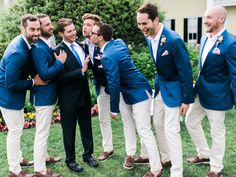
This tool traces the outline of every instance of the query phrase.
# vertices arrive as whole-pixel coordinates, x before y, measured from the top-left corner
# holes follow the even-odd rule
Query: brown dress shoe
[[[10,171],[8,177],[32,177],[35,175],[31,174],[27,174],[26,172],[22,171],[17,175]]]
[[[198,156],[193,157],[186,160],[190,163],[197,164],[209,164],[210,163],[210,159],[208,158],[201,158]]]
[[[45,175],[40,173],[41,172],[35,172],[34,177],[61,177],[61,175],[53,172],[54,171],[48,170],[47,171]]]
[[[100,161],[106,161],[106,160],[114,155],[114,151],[113,150],[109,152],[102,152],[102,153],[98,159]]]
[[[162,167],[164,168],[171,167],[172,163],[171,165],[171,161],[167,161],[165,162],[161,162]]]
[[[23,167],[32,166],[34,163],[34,161],[29,161],[25,159],[24,158],[22,162],[20,162],[21,167]]]
[[[61,157],[47,157],[46,160],[46,164],[56,163],[57,162],[61,161]]]
[[[158,173],[160,174],[155,175],[151,172],[147,172],[143,177],[161,177],[162,176],[162,172]]]
[[[127,156],[123,164],[123,167],[126,169],[132,169],[134,166],[134,158],[131,156]]]
[[[134,159],[134,164],[141,165],[148,165],[149,163],[149,159],[147,158],[143,158],[140,156]]]
[[[206,177],[221,177],[222,175],[222,173],[221,172],[217,173],[211,171],[211,172],[208,173]]]

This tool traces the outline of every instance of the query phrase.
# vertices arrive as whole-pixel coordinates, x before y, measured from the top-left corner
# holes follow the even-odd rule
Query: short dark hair
[[[110,41],[112,39],[113,35],[112,29],[110,25],[100,22],[99,22],[95,25],[99,27],[99,29],[98,34],[104,37],[102,38],[106,41]]]
[[[41,23],[40,19],[47,17],[50,17],[46,14],[41,14],[43,13],[35,15],[37,16],[40,22],[41,25]]]
[[[31,14],[28,14],[24,15],[21,19],[21,26],[25,28],[26,28],[28,24],[27,23],[28,21],[32,22],[39,21],[39,18],[38,20],[37,16]]]
[[[157,6],[153,4],[149,3],[144,3],[146,4],[141,5],[137,11],[139,13],[147,13],[149,17],[149,20],[150,18],[153,22],[157,16],[158,18],[159,16]]]
[[[65,27],[70,25],[74,23],[73,22],[72,19],[68,18],[63,18],[59,19],[59,20],[57,24],[57,31],[60,32],[64,32],[65,31]]]
[[[98,15],[89,13],[85,13],[82,17],[82,20],[85,21],[87,19],[91,19],[95,21],[95,23],[97,23],[101,21],[101,19]]]

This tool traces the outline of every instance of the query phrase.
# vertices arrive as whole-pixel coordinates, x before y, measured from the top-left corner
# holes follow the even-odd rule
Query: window
[[[202,34],[202,17],[193,17],[191,18],[184,18],[184,41],[190,44],[194,44],[193,45],[201,43],[200,42],[200,41]]]
[[[168,19],[166,20],[165,21],[164,19],[163,24],[172,30],[175,31],[175,19]]]

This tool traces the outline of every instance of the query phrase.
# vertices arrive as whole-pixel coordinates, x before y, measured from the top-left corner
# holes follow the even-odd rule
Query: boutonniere
[[[94,58],[98,60],[101,60],[102,58],[102,54],[97,54]]]
[[[217,40],[216,43],[216,47],[218,47],[223,41],[223,37],[224,36],[220,35]]]
[[[161,36],[160,46],[161,46],[166,43],[166,36],[164,35]]]

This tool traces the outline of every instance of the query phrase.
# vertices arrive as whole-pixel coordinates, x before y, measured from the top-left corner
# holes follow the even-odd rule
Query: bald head
[[[224,19],[223,20],[224,23],[225,21],[225,20],[227,17],[227,12],[225,8],[221,6],[213,6],[209,8],[208,8],[205,13],[205,15],[208,14],[210,14],[216,17]]]
[[[204,18],[204,23],[206,31],[206,32],[214,34],[216,34],[224,28],[224,24],[227,17],[227,12],[225,8],[221,6],[213,6],[211,7],[205,11]]]

